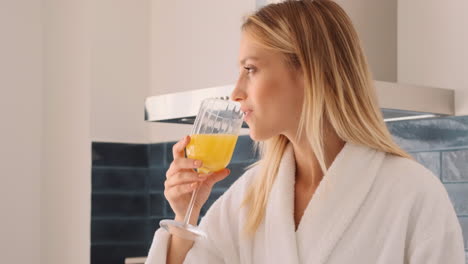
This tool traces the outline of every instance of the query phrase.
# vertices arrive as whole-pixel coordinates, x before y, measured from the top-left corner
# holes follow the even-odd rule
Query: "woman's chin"
[[[249,130],[249,134],[250,138],[254,141],[260,141],[258,138],[257,132],[256,134],[255,132],[251,127]]]
[[[258,131],[254,131],[256,130],[251,128],[249,131],[250,138],[255,141],[259,141],[258,142],[267,140],[272,137],[268,134],[258,133]]]

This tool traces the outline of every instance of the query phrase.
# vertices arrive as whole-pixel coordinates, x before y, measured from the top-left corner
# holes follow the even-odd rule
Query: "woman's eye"
[[[250,66],[244,66],[244,69],[247,70],[248,73],[252,73],[254,70],[254,68]]]

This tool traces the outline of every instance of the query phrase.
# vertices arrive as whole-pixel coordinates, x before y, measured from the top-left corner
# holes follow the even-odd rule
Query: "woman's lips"
[[[244,111],[244,120],[246,123],[249,119],[251,115],[252,111],[253,110],[248,110]]]

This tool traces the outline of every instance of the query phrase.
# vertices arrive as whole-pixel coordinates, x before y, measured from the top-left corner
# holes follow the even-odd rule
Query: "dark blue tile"
[[[441,169],[440,162],[441,156],[440,152],[420,152],[416,153],[411,153],[412,156],[421,164],[430,170],[440,179]]]
[[[134,144],[112,143],[92,142],[92,166],[112,166],[135,167],[148,167],[148,145],[144,144]]]
[[[105,191],[145,191],[147,178],[148,170],[147,168],[136,168],[132,167],[124,168],[100,167],[96,167],[92,169],[92,192]]]
[[[229,175],[224,179],[216,183],[214,187],[218,189],[226,189],[230,187],[245,171],[247,166],[254,162],[246,162],[244,163],[230,163],[227,168],[229,168],[231,171],[230,175]]]
[[[158,167],[154,167],[149,169],[149,173],[150,189],[152,191],[164,191],[164,183],[166,179],[166,176],[167,168]]]
[[[150,217],[148,223],[148,229],[150,241],[148,242],[151,242],[154,236],[154,234],[156,231],[156,230],[160,228],[159,223],[161,220],[168,219],[173,219],[173,217],[169,218],[165,217]]]
[[[213,190],[210,195],[206,202],[203,206],[200,213],[200,217],[203,217],[214,202],[224,193],[223,191],[219,191]]]
[[[468,182],[468,150],[463,150],[442,152],[442,180],[445,182]]]
[[[91,264],[124,264],[125,258],[132,257],[146,257],[148,253],[148,246],[146,242],[145,244],[129,245],[91,245]]]
[[[164,216],[165,214],[165,200],[166,200],[163,194],[162,193],[159,193],[155,194],[151,194],[150,197],[150,216],[158,217],[160,216]]]
[[[445,187],[453,205],[456,212],[458,216],[468,216],[468,183],[459,183],[455,184],[444,184]]]
[[[468,146],[468,116],[458,116],[454,117],[436,118],[428,119],[412,120],[393,122],[388,122],[387,125],[397,144],[408,151],[414,152],[452,148],[464,147]]]
[[[245,162],[258,159],[258,155],[259,154],[254,151],[254,143],[250,137],[245,135],[243,136],[239,136],[236,145],[233,156],[231,161],[234,162]]]
[[[92,217],[141,217],[148,216],[148,195],[144,194],[92,194]]]
[[[468,250],[468,217],[458,217],[460,224],[461,227],[464,240],[465,250]]]
[[[131,220],[121,219],[114,219],[110,220],[93,220],[91,226],[91,243],[111,243],[115,242],[119,243],[126,242],[137,242],[146,243],[147,237],[147,224],[148,220],[144,219],[137,220],[129,219]]]
[[[173,146],[178,142],[173,141],[175,142],[167,142],[165,143],[166,155],[166,160],[165,166],[168,167],[169,167],[173,160],[173,149],[172,151]]]
[[[166,162],[166,143],[158,143],[156,144],[150,144],[149,147],[149,166],[152,167],[161,167],[165,166]]]
[[[165,210],[164,214],[165,218],[173,219],[175,216],[175,214],[172,209],[168,201],[166,199],[165,201]]]

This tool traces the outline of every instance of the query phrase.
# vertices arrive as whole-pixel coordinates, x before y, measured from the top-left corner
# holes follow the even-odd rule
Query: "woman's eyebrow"
[[[261,60],[257,57],[253,56],[249,56],[245,58],[240,61],[240,65],[243,65],[246,61],[250,59],[251,60],[256,61]]]

